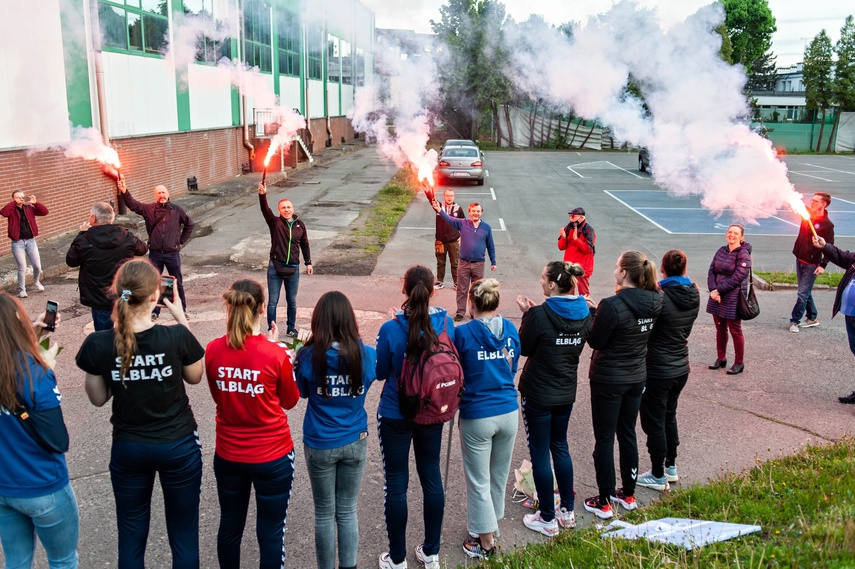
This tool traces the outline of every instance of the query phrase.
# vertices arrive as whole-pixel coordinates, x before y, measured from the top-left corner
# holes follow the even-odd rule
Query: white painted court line
[[[836,181],[820,177],[802,173],[790,170],[787,174],[794,174],[812,178],[821,180],[829,182],[836,183]]]
[[[800,223],[793,223],[793,222],[777,216],[772,214],[771,216],[766,217],[770,219],[775,219],[790,225],[794,227],[800,227]],[[749,209],[765,214],[766,213],[759,209],[737,201],[737,204]]]
[[[492,198],[495,202],[497,199],[496,195],[493,187],[490,188],[490,193],[492,197]]]
[[[636,174],[635,173],[623,168],[616,165],[610,162],[605,162],[608,164],[612,166],[617,169],[621,170],[631,175],[637,177],[635,178],[643,179],[643,177]]]
[[[836,201],[840,201],[851,204],[855,205],[855,202],[834,196],[833,200]],[[835,212],[832,210],[827,210],[831,213],[853,213],[851,212],[843,212],[837,211],[839,212]]]
[[[485,176],[488,177],[489,177],[489,170],[485,170]]]
[[[622,200],[607,190],[604,190],[604,194],[605,193],[634,212],[665,232],[671,235],[673,232],[656,222],[649,217],[645,215],[638,210]]]
[[[855,172],[852,172],[841,170],[826,167],[810,164],[806,164],[806,165],[818,168],[825,170],[842,173],[850,175],[855,175]]]
[[[581,178],[587,178],[577,172],[572,168],[569,166],[567,166],[567,169]]]
[[[501,231],[506,231],[506,229],[503,218],[499,218],[500,230]]]

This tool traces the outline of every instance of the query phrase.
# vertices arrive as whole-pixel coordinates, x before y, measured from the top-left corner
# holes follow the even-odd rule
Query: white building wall
[[[176,88],[175,73],[165,60],[158,58],[127,55],[108,52],[104,52],[103,57],[109,126],[111,136],[131,136],[178,131]]]
[[[285,76],[280,76],[280,106],[301,110],[301,85],[299,77]]]
[[[308,99],[309,105],[309,118],[317,118],[325,116],[324,99],[324,82],[317,80],[307,80],[308,85],[309,95]]]
[[[70,136],[59,4],[59,0],[39,0],[35,3],[6,0],[2,2],[2,16],[0,20],[0,116],[0,148],[40,146],[69,141]],[[38,16],[33,16],[36,7]]]
[[[351,85],[342,85],[341,89],[342,93],[341,98],[341,113],[339,114],[345,115],[353,108],[354,104],[354,87]]]
[[[342,114],[340,109],[339,92],[339,83],[329,83],[327,87],[328,93],[328,110],[329,116],[338,116]]]
[[[231,126],[231,83],[229,71],[212,66],[205,65],[191,64],[188,69],[188,87],[190,106],[190,112],[191,130],[227,127]]]

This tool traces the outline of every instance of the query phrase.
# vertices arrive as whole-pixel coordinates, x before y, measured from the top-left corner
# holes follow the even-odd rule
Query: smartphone
[[[55,331],[56,322],[58,311],[58,304],[56,301],[48,300],[46,304],[45,317],[44,315],[45,331]]]
[[[158,305],[165,305],[164,300],[167,297],[172,303],[174,300],[174,289],[175,277],[167,275],[161,275],[161,285],[162,293],[158,301]]]

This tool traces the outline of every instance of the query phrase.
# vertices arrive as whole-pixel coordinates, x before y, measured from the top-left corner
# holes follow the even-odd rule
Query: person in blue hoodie
[[[557,536],[560,527],[575,528],[574,471],[567,440],[568,426],[577,391],[577,373],[579,358],[591,329],[593,302],[578,294],[578,280],[585,275],[584,267],[575,263],[554,261],[547,264],[541,272],[540,284],[546,299],[542,305],[536,305],[530,298],[519,296],[516,301],[523,314],[520,330],[521,352],[527,359],[520,378],[519,389],[522,396],[522,412],[532,464],[532,474],[539,499],[537,512],[525,515],[523,521],[525,527],[548,536]],[[557,512],[553,498],[554,480],[558,483],[561,504]]]
[[[500,298],[498,281],[491,278],[475,281],[469,292],[469,303],[473,320],[455,329],[454,342],[459,354],[464,374],[464,393],[459,407],[460,419],[459,425],[467,494],[467,524],[470,537],[464,541],[463,550],[469,557],[483,559],[491,556],[495,547],[494,534],[498,529],[498,521],[504,517],[504,498],[518,427],[518,410],[517,393],[514,381],[520,355],[520,340],[516,329],[512,322],[497,314]]]
[[[377,350],[376,377],[385,381],[378,409],[378,430],[385,477],[385,517],[390,550],[379,557],[379,569],[406,569],[406,525],[408,514],[407,491],[409,475],[409,452],[412,445],[423,496],[425,534],[423,543],[416,547],[416,558],[428,569],[439,569],[439,551],[445,499],[440,470],[440,457],[443,423],[431,425],[420,425],[405,419],[399,409],[398,384],[405,355],[414,364],[444,329],[454,341],[454,324],[443,308],[429,306],[434,291],[435,279],[433,273],[425,266],[418,265],[408,268],[404,276],[403,293],[407,297],[395,317],[381,326],[376,342]]]
[[[321,296],[312,314],[311,325],[312,336],[298,353],[295,373],[300,395],[308,400],[303,426],[304,452],[315,505],[315,543],[318,569],[334,569],[336,565],[336,533],[338,537],[338,566],[342,569],[356,568],[359,536],[357,514],[357,504],[362,477],[367,458],[368,419],[364,407],[366,394],[375,377],[376,351],[362,343],[353,309],[347,297],[339,291],[330,291]]]
[[[0,470],[0,539],[7,567],[32,567],[36,535],[43,546],[51,569],[76,569],[78,565],[77,545],[79,530],[78,504],[69,478],[65,454],[49,452],[37,443],[20,418],[14,414],[22,409],[38,412],[50,422],[51,431],[66,434],[60,403],[60,394],[52,367],[54,363],[38,349],[36,335],[26,311],[19,301],[6,293],[0,292],[0,454],[3,466]],[[45,328],[42,314],[34,325],[41,329]]]

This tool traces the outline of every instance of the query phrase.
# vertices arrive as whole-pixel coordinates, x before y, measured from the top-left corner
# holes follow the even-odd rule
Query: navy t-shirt
[[[156,444],[179,440],[192,434],[197,427],[185,389],[181,368],[203,359],[204,349],[188,329],[181,325],[168,326],[156,325],[136,334],[137,348],[123,382],[120,377],[121,364],[114,347],[114,335],[112,330],[92,333],[85,340],[76,357],[77,366],[89,374],[103,376],[112,394],[112,418],[114,439],[123,441]]]

